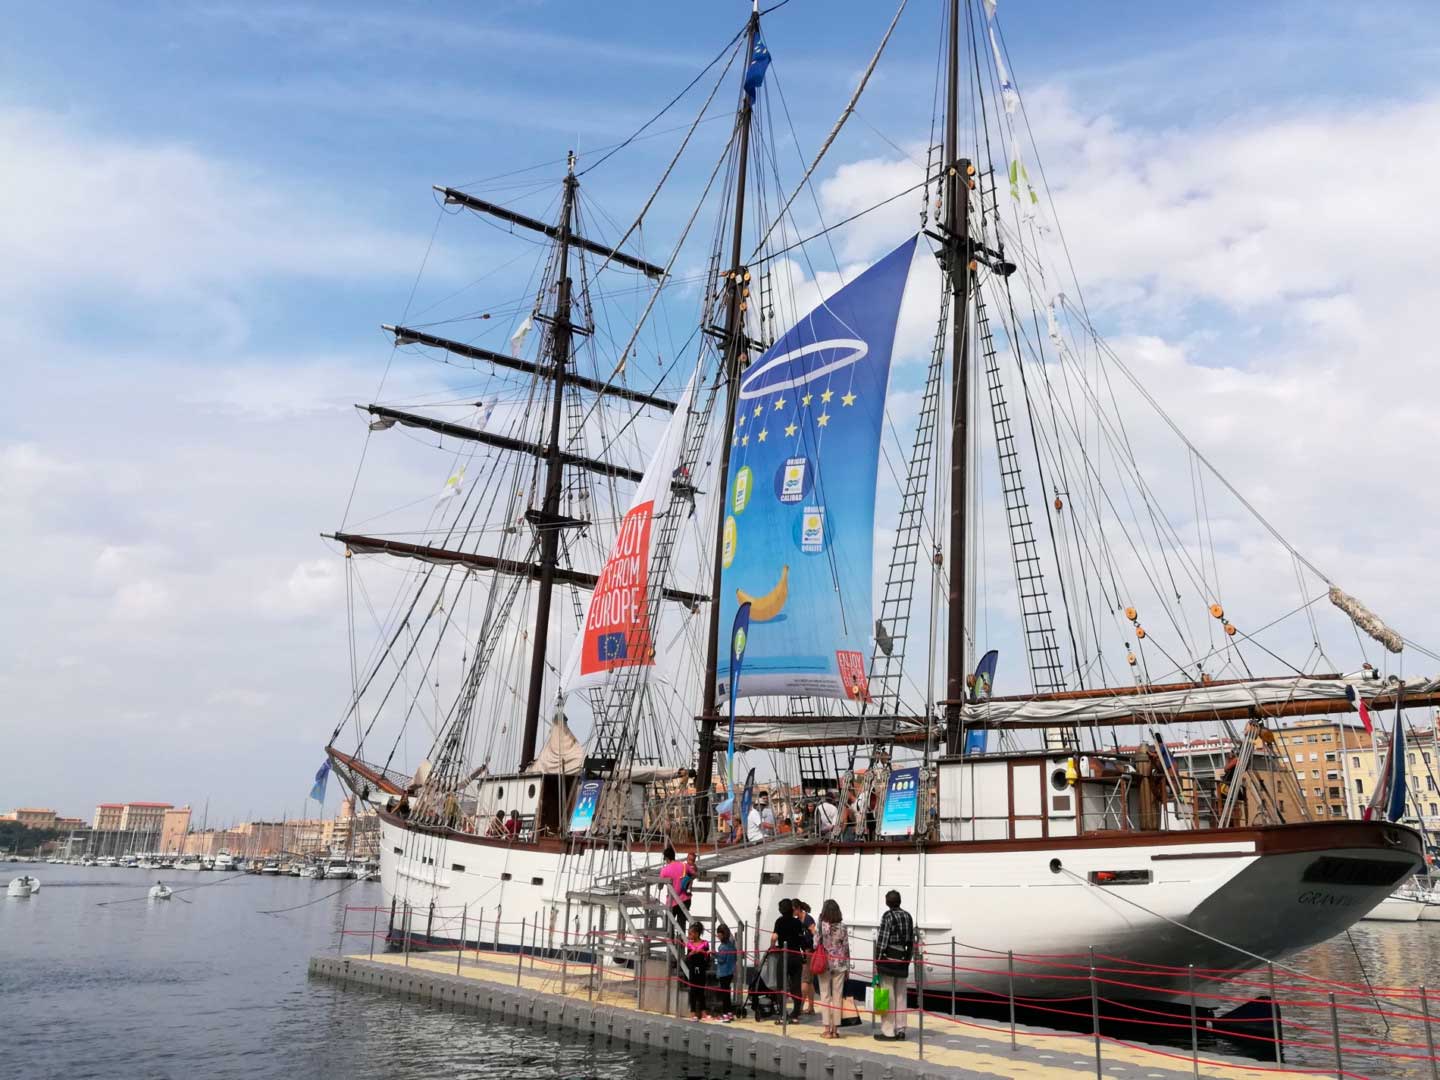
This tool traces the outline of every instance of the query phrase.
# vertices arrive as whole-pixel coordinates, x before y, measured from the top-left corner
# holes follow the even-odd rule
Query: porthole
[[[1054,769],[1050,776],[1050,782],[1053,789],[1058,792],[1064,791],[1068,787],[1068,782],[1066,770],[1063,767]]]
[[[496,792],[496,798],[500,799],[504,797],[504,787],[497,787]]]
[[[529,785],[528,792],[528,797],[534,798],[536,794],[536,785],[532,783]]]

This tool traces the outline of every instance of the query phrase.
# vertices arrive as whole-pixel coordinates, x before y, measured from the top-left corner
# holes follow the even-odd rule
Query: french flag
[[[1407,786],[1405,766],[1405,738],[1400,705],[1397,699],[1397,705],[1394,726],[1386,756],[1383,770],[1378,778],[1372,798],[1362,815],[1364,820],[1369,821],[1379,815],[1381,820],[1400,821],[1404,815],[1406,806]]]
[[[1364,701],[1353,686],[1347,684],[1345,688],[1346,697],[1359,714],[1363,727],[1367,733],[1373,733],[1373,724],[1370,712]]]

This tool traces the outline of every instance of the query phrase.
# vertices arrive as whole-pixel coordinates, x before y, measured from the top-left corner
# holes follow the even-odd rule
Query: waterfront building
[[[1376,771],[1374,762],[1375,738],[1365,730],[1356,714],[1343,717],[1320,717],[1292,723],[1277,731],[1277,748],[1282,750],[1294,775],[1307,816],[1312,820],[1331,818],[1360,818],[1373,790]]]
[[[97,805],[92,822],[92,828],[98,832],[113,832],[119,829],[121,817],[124,810],[124,803],[106,803]]]
[[[28,828],[50,830],[57,828],[59,819],[54,809],[28,808],[18,808],[4,815],[2,819],[13,821],[22,826]]]
[[[187,805],[182,807],[174,807],[164,810],[160,833],[159,850],[164,853],[180,853],[189,830],[191,814],[191,808]]]
[[[120,831],[161,834],[165,811],[172,809],[172,804],[156,802],[131,802],[123,804],[119,826]]]

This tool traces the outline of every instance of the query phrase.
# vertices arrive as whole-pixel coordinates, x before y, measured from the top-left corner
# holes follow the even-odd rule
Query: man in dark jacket
[[[804,941],[805,929],[801,919],[796,917],[791,900],[787,898],[779,902],[780,915],[774,925],[771,944],[772,950],[780,951],[784,987],[791,1009],[790,1022],[798,1022],[801,1018],[802,994],[802,979],[805,962]]]

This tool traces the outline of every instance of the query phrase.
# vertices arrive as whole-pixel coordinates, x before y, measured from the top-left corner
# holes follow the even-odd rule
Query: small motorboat
[[[148,895],[150,900],[155,901],[168,901],[173,895],[173,890],[161,882],[158,882],[150,888]]]
[[[10,881],[7,888],[7,898],[27,898],[39,891],[40,885],[39,880],[29,875],[23,875]]]

